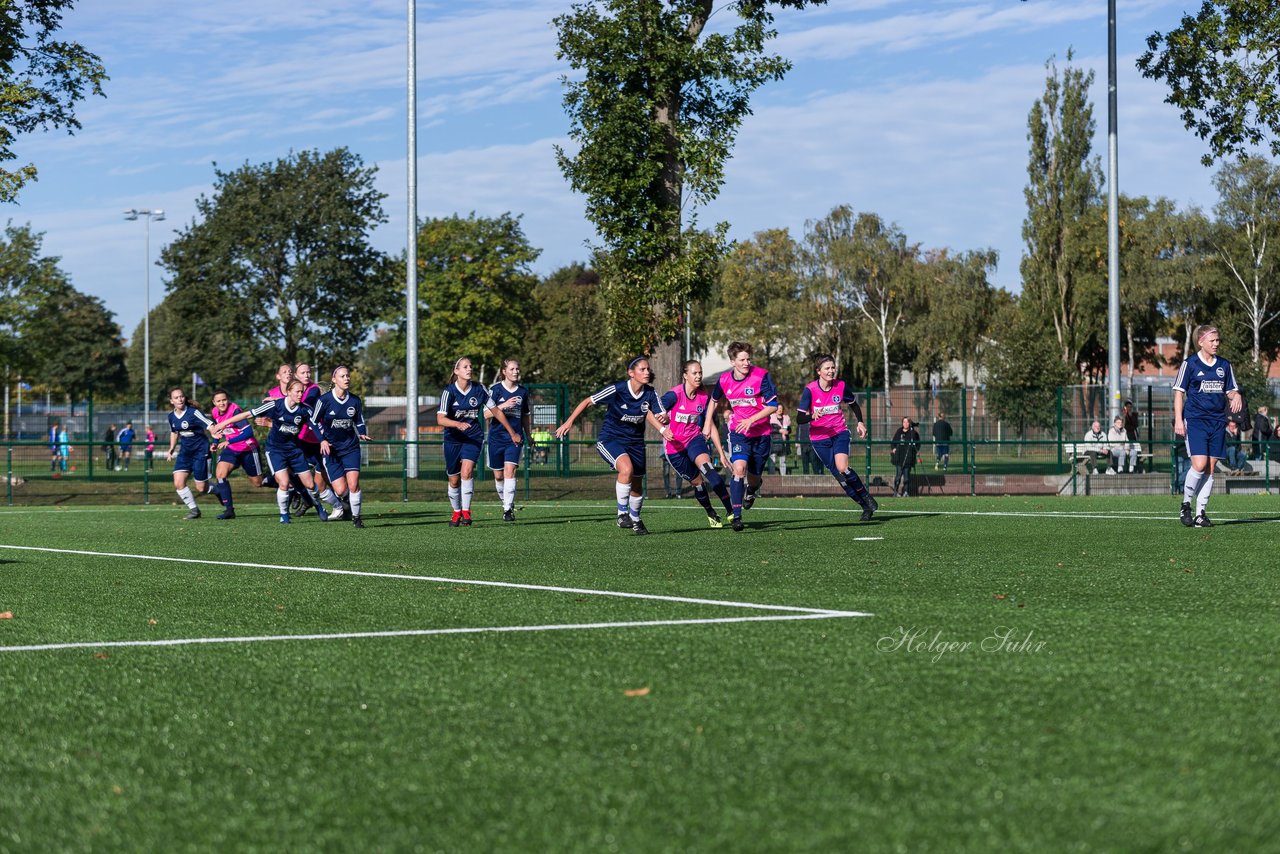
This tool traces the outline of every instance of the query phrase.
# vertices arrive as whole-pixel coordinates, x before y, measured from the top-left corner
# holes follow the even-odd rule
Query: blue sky
[[[143,316],[143,225],[122,218],[124,208],[163,207],[169,218],[151,228],[151,256],[194,216],[194,200],[211,189],[214,169],[275,160],[293,150],[348,147],[377,169],[390,221],[373,235],[378,248],[397,254],[405,245],[405,0],[219,0],[215,3],[176,3],[171,0],[82,1],[65,20],[64,32],[101,55],[111,76],[105,99],[93,98],[79,108],[83,129],[74,136],[41,134],[19,140],[18,155],[36,162],[41,175],[3,215],[45,233],[45,252],[57,256],[77,287],[104,299],[128,335]],[[778,14],[776,49],[795,63],[787,79],[759,90],[741,132],[720,198],[699,216],[702,223],[727,220],[736,239],[772,227],[790,227],[794,236],[839,203],[881,214],[926,247],[996,248],[1001,257],[995,283],[1017,291],[1026,175],[1028,110],[1043,91],[1046,59],[1074,47],[1077,64],[1097,70],[1093,97],[1099,134],[1094,149],[1105,158],[1106,1],[832,0],[827,7]],[[568,9],[567,0],[470,0],[419,4],[419,215],[520,213],[530,242],[543,250],[538,272],[588,257],[593,231],[554,164],[553,145],[567,141],[552,18]],[[1168,196],[1183,206],[1213,207],[1212,172],[1199,164],[1202,144],[1184,130],[1159,85],[1142,79],[1133,66],[1149,32],[1174,28],[1190,0],[1120,0],[1120,183],[1123,193]],[[152,304],[163,296],[162,270],[152,267]]]

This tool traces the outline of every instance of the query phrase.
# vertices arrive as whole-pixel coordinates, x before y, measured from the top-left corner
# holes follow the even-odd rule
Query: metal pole
[[[144,235],[144,269],[145,273],[144,286],[145,311],[144,316],[144,411],[143,416],[144,432],[150,421],[151,388],[150,390],[149,326],[150,302],[149,287],[149,228],[151,217],[149,213],[145,218]]]
[[[407,0],[407,178],[408,224],[406,255],[406,415],[405,478],[418,476],[418,392],[417,231],[416,56],[416,0]],[[407,482],[404,496],[407,500]]]
[[[1108,1],[1108,161],[1109,165],[1108,222],[1108,384],[1111,397],[1110,418],[1114,419],[1120,413],[1120,291],[1118,208],[1118,132],[1117,109],[1116,0]]]

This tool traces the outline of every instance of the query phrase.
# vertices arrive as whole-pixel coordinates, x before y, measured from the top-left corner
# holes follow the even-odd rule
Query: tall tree
[[[592,392],[617,379],[619,354],[608,336],[606,313],[599,275],[592,269],[578,263],[555,270],[534,289],[537,320],[528,331],[525,374],[546,383],[566,383],[578,389],[588,389]]]
[[[1012,426],[1018,436],[1025,436],[1028,427],[1048,427],[1055,422],[1058,387],[1071,383],[1076,375],[1072,367],[1063,362],[1047,327],[1036,311],[1027,311],[1026,307],[1010,304],[997,321],[999,343],[989,363],[986,399],[988,408],[1004,422]]]
[[[1185,126],[1208,142],[1210,151],[1201,158],[1205,165],[1247,153],[1269,141],[1271,154],[1280,155],[1280,69],[1280,54],[1277,50],[1277,39],[1280,34],[1280,7],[1270,0],[1203,0],[1198,13],[1184,15],[1178,27],[1166,33],[1155,32],[1147,38],[1148,49],[1136,62],[1144,76],[1165,82],[1171,90],[1165,101],[1180,109]]]
[[[497,217],[477,217],[474,213],[465,219],[456,215],[424,220],[418,228],[418,301],[422,321],[418,355],[424,371],[442,384],[448,381],[453,363],[462,355],[471,358],[476,369],[476,381],[492,381],[501,358],[521,355],[525,335],[536,310],[532,295],[538,278],[530,271],[541,251],[529,243],[516,216],[507,213]],[[404,317],[401,309],[389,316],[397,326],[393,344],[404,354]]]
[[[101,60],[77,42],[57,39],[63,13],[73,7],[75,0],[8,0],[0,4],[0,120],[0,164],[17,159],[13,147],[19,135],[38,130],[63,129],[73,133],[81,127],[75,113],[75,105],[88,94],[103,95],[102,85],[108,78]],[[37,166],[29,163],[14,169],[0,167],[0,201],[13,202],[24,184],[37,178]]]
[[[806,245],[818,300],[851,309],[861,316],[880,340],[886,407],[893,378],[890,370],[890,351],[902,329],[918,284],[919,245],[908,243],[906,236],[896,225],[887,224],[875,213],[856,214],[849,206],[838,206],[825,218],[809,224]]]
[[[971,378],[975,385],[995,313],[996,291],[988,279],[998,263],[998,253],[993,249],[955,253],[945,250],[935,250],[926,254],[919,272],[923,286],[919,296],[923,310],[914,313],[909,334],[917,352],[913,373],[924,376],[935,370],[945,382],[945,364],[952,360],[960,362],[960,383],[966,383]]]
[[[1028,119],[1030,150],[1025,196],[1028,210],[1022,229],[1026,250],[1021,266],[1024,291],[1055,334],[1062,362],[1073,366],[1088,360],[1087,349],[1091,335],[1086,325],[1097,317],[1099,304],[1105,309],[1105,289],[1096,272],[1096,257],[1087,221],[1091,209],[1100,204],[1101,168],[1097,157],[1090,154],[1095,124],[1088,92],[1094,74],[1068,65],[1061,73],[1050,59],[1044,94],[1033,106]]]
[[[1216,254],[1226,268],[1233,283],[1232,296],[1242,311],[1252,338],[1252,359],[1256,364],[1261,359],[1263,330],[1280,315],[1280,270],[1275,257],[1275,245],[1280,239],[1280,168],[1261,158],[1243,157],[1238,160],[1224,165],[1215,176],[1214,182],[1220,197],[1215,209],[1219,222],[1213,238]]]
[[[755,90],[769,80],[779,80],[790,67],[785,59],[765,52],[765,43],[774,37],[772,8],[818,5],[826,0],[740,0],[722,9],[737,15],[737,22],[718,31],[707,29],[715,8],[713,0],[585,0],[554,20],[558,31],[558,56],[581,76],[564,77],[564,102],[576,151],[556,150],[561,168],[573,189],[586,197],[586,211],[601,240],[595,264],[602,276],[613,336],[628,349],[647,350],[663,345],[654,359],[658,383],[676,382],[678,349],[673,340],[682,327],[684,304],[704,293],[715,275],[715,261],[723,249],[723,226],[709,234],[696,229],[696,209],[716,197],[724,180],[724,165]]]
[[[1192,353],[1191,338],[1194,327],[1210,321],[1225,293],[1220,267],[1213,254],[1210,221],[1198,210],[1172,211],[1157,204],[1148,220],[1155,257],[1154,272],[1156,279],[1157,300],[1163,320],[1163,331],[1182,342],[1180,358],[1184,359]]]
[[[198,218],[161,252],[161,264],[171,272],[170,291],[199,286],[211,289],[251,307],[243,325],[254,330],[287,361],[350,361],[370,334],[375,321],[397,300],[387,260],[369,242],[370,231],[387,220],[381,204],[386,195],[374,189],[375,168],[364,168],[360,157],[341,147],[329,152],[303,151],[264,165],[246,165],[231,171],[215,170],[214,195],[197,199]]]
[[[785,228],[759,232],[750,240],[737,244],[724,260],[717,302],[708,319],[708,336],[712,342],[722,345],[738,340],[750,342],[754,348],[756,361],[769,370],[780,387],[788,388],[801,386],[812,345],[805,321],[807,307],[801,297],[802,265],[800,248]]]

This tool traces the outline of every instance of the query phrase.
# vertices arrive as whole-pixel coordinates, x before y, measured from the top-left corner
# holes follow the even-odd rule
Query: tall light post
[[[150,367],[149,326],[150,303],[149,284],[150,275],[149,228],[152,221],[163,221],[166,215],[162,209],[130,209],[123,212],[126,220],[135,221],[142,217],[144,221],[144,284],[145,311],[144,316],[144,398],[143,437],[150,424],[150,406],[152,401],[150,386]]]

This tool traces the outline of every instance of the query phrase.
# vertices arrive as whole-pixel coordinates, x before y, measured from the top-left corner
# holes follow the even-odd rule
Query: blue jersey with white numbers
[[[452,427],[446,427],[444,433],[446,440],[459,441],[468,440],[481,443],[484,434],[483,411],[491,406],[487,389],[475,383],[470,383],[465,391],[460,390],[456,383],[452,383],[442,391],[438,412],[450,419],[465,422],[470,425],[465,431]]]
[[[519,385],[513,390],[507,390],[501,381],[493,385],[489,391],[492,407],[499,408],[508,400],[514,399],[518,401],[508,409],[503,410],[504,415],[514,432],[524,438],[523,423],[525,415],[529,413],[529,391],[524,385]],[[489,439],[491,443],[495,441],[502,443],[510,442],[511,436],[497,419],[492,418],[489,427]]]
[[[253,409],[251,414],[255,417],[266,417],[272,420],[271,427],[266,440],[266,447],[280,449],[299,446],[299,438],[302,428],[312,419],[313,411],[307,405],[300,403],[295,409],[286,398],[273,398]]]
[[[176,411],[169,413],[168,418],[171,432],[178,435],[180,449],[185,452],[207,453],[209,448],[209,438],[205,431],[215,423],[196,408],[187,407],[180,413]]]
[[[1182,364],[1173,387],[1183,392],[1186,397],[1183,410],[1184,418],[1225,424],[1228,410],[1227,393],[1238,390],[1230,364],[1223,357],[1217,357],[1210,365],[1201,359],[1199,353],[1195,353]]]
[[[643,385],[639,392],[633,392],[629,380],[624,380],[599,390],[591,396],[592,402],[606,404],[607,408],[598,437],[601,441],[613,440],[632,441],[638,440],[643,441],[646,422],[646,414],[651,411],[657,414],[665,412],[653,386]]]
[[[334,451],[339,452],[358,448],[361,435],[367,434],[361,400],[355,395],[350,393],[345,397],[339,398],[333,389],[318,398],[313,412],[312,421],[313,427],[322,440],[327,441],[332,445]]]

